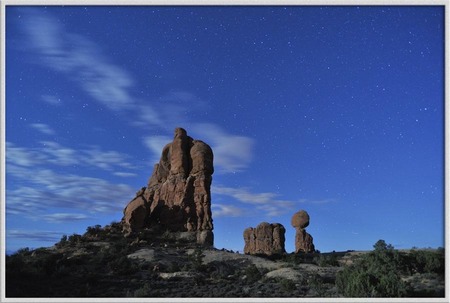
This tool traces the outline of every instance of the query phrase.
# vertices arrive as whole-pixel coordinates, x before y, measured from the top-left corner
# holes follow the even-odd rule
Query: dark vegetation
[[[444,279],[445,266],[444,257],[444,250],[440,249],[436,251],[414,250],[407,253],[403,253],[394,249],[392,245],[387,245],[384,240],[379,240],[374,246],[374,250],[369,253],[364,255],[352,265],[345,268],[337,274],[336,281],[336,285],[340,293],[346,297],[419,297],[444,296],[444,289],[431,289],[425,290],[413,287],[412,282],[408,282],[404,277],[412,276],[418,274],[426,274],[422,278],[436,280]]]
[[[99,226],[88,227],[85,234],[65,236],[51,248],[41,248],[33,250],[26,248],[6,257],[6,297],[444,297],[444,249],[399,251],[381,240],[376,243],[373,251],[354,255],[350,252],[302,254],[287,254],[268,258],[252,257],[298,274],[295,279],[283,276],[273,277],[267,275],[270,271],[267,267],[256,265],[242,255],[229,251],[226,255],[234,258],[219,258],[205,262],[207,249],[194,246],[189,247],[165,235],[158,238],[147,232],[132,238],[123,238],[120,223],[113,223],[103,228]],[[141,249],[150,249],[162,258],[146,259],[134,259],[126,256]]]

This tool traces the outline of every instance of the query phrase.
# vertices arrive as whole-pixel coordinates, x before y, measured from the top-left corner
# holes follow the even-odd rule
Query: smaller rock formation
[[[269,256],[277,254],[281,254],[285,253],[285,229],[283,225],[278,223],[272,223],[262,222],[255,228],[250,227],[244,230],[243,236],[245,242],[244,253],[247,254],[254,255],[261,254]]]
[[[291,222],[292,226],[296,229],[295,246],[295,253],[299,253],[302,252],[307,253],[311,253],[315,251],[315,248],[313,242],[313,238],[310,234],[306,232],[305,228],[309,225],[310,219],[309,215],[305,210],[301,210],[296,213],[292,216]]]

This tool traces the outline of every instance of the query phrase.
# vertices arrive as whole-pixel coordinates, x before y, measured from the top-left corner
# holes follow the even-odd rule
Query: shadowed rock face
[[[130,233],[146,227],[157,225],[173,232],[196,232],[198,244],[213,245],[213,222],[211,212],[211,198],[210,189],[213,171],[213,153],[209,145],[199,140],[195,140],[188,136],[186,130],[176,127],[173,141],[164,147],[161,156],[159,163],[155,165],[147,186],[125,207],[123,220],[125,232]],[[146,211],[146,216],[141,215]]]
[[[292,216],[291,222],[292,226],[296,229],[295,246],[295,252],[297,253],[301,252],[310,253],[316,251],[313,243],[313,238],[310,234],[306,232],[305,228],[309,225],[310,217],[308,213],[304,210],[300,210]]]
[[[275,254],[280,254],[285,253],[285,230],[284,226],[278,223],[272,223],[262,222],[255,228],[250,227],[244,230],[243,236],[245,242],[244,253],[253,255],[258,254],[263,254],[269,256]]]

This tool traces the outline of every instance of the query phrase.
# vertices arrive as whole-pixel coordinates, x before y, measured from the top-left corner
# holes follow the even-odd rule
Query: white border
[[[0,302],[141,302],[280,302],[419,302],[449,302],[450,276],[449,262],[450,258],[449,246],[450,240],[449,230],[450,226],[448,220],[450,213],[448,202],[448,196],[450,185],[450,171],[448,167],[450,156],[447,152],[450,146],[448,131],[450,127],[450,107],[447,102],[449,97],[448,89],[449,85],[448,70],[450,60],[447,51],[450,45],[450,29],[448,20],[449,4],[448,0],[411,1],[401,0],[344,1],[340,0],[284,0],[280,1],[268,0],[142,0],[22,0],[2,0],[0,4],[0,52],[1,58],[0,65],[1,69],[0,86],[0,190],[1,205],[0,224],[1,233],[0,250],[1,254],[0,265]],[[113,298],[5,298],[5,287],[5,231],[6,227],[5,214],[5,188],[6,184],[5,175],[5,150],[6,134],[5,127],[6,113],[5,72],[6,14],[7,5],[27,6],[32,5],[37,6],[50,5],[85,5],[90,6],[94,5],[105,6],[115,5],[120,6],[151,5],[160,6],[180,6],[184,5],[195,6],[218,6],[222,5],[233,6],[256,6],[269,5],[273,6],[300,5],[384,5],[389,6],[430,5],[445,5],[445,48],[444,52],[445,58],[445,72],[444,131],[445,151],[444,168],[445,228],[444,243],[446,251],[445,298],[439,298],[228,298]]]

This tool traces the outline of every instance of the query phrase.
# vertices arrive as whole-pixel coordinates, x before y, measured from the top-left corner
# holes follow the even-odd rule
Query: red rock
[[[295,228],[302,228],[302,229],[306,228],[309,224],[310,219],[309,215],[306,211],[302,210],[300,210],[292,216],[291,223],[291,225]]]
[[[134,199],[128,203],[124,210],[124,219],[123,217],[124,225],[124,230],[128,236],[133,230],[143,229],[145,225],[147,216],[148,216],[149,208],[148,204],[145,198],[143,197],[144,189],[141,189],[136,195]]]
[[[258,254],[270,255],[279,254],[285,253],[285,229],[283,225],[276,223],[271,224],[266,222],[262,222],[255,228],[250,227],[244,230],[243,234],[245,243],[244,249],[244,253],[253,255]]]
[[[298,253],[304,252],[305,253],[311,253],[315,251],[315,248],[313,242],[313,237],[308,233],[307,233],[305,229],[296,228],[295,247],[295,252]]]
[[[214,230],[211,209],[211,194],[210,189],[214,170],[213,165],[213,151],[207,144],[199,140],[194,140],[188,136],[185,130],[181,128],[176,128],[173,141],[164,147],[161,156],[159,163],[155,165],[142,198],[148,205],[148,210],[145,219],[145,227],[156,225],[173,232],[197,232],[197,240],[198,244],[213,245],[213,237],[212,232],[202,232]],[[135,220],[132,214],[123,212],[125,222]],[[132,230],[142,228],[136,225],[129,225]]]

